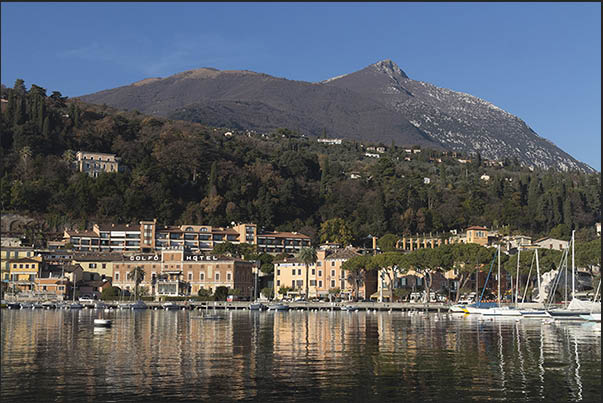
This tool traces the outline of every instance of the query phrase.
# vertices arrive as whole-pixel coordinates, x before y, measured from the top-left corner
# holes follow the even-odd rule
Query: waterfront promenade
[[[404,312],[411,311],[434,312],[447,312],[452,304],[447,302],[427,303],[393,302],[353,302],[349,301],[335,302],[313,302],[298,301],[294,302],[286,302],[290,310],[313,311],[338,311],[352,306],[356,311],[385,311],[383,312],[391,311]],[[172,301],[170,302],[180,306],[182,310],[249,310],[252,303],[245,301],[226,302],[224,301]],[[118,309],[120,305],[132,302],[133,301],[103,301],[108,309]],[[162,309],[165,302],[149,301],[144,301],[149,309]],[[542,304],[536,303],[524,303],[521,307],[528,308],[543,308]],[[94,304],[83,304],[85,309],[94,309]],[[263,301],[263,303],[266,307],[278,301]],[[72,301],[61,301],[56,303],[68,304]],[[21,302],[33,302],[33,300],[21,300]]]

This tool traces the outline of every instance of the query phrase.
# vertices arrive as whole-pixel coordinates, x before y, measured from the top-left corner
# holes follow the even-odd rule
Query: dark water
[[[461,401],[541,401],[554,402],[577,401],[601,401],[601,324],[564,322],[546,323],[540,320],[484,319],[478,316],[452,314],[337,312],[263,312],[235,311],[223,312],[225,320],[200,320],[196,311],[119,311],[107,313],[91,311],[2,310],[1,402],[107,402],[260,401],[264,402],[311,401],[407,402],[420,401],[456,402]],[[95,331],[93,319],[102,316],[113,319],[113,328]]]

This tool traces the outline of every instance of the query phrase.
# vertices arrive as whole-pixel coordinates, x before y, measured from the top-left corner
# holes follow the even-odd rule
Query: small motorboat
[[[22,303],[21,304],[20,309],[31,309],[33,308],[33,304],[28,302],[24,302]]]
[[[249,307],[250,310],[255,310],[260,311],[268,309],[268,307],[262,303],[251,303]]]
[[[21,309],[21,304],[17,302],[8,302],[7,304],[7,308],[10,309]]]
[[[180,310],[181,308],[181,306],[173,302],[167,302],[163,304],[162,307],[165,310]]]
[[[135,310],[141,310],[146,309],[148,308],[147,304],[142,301],[143,300],[139,300],[134,303],[130,305],[130,309]]]
[[[112,325],[112,321],[110,319],[106,319],[100,318],[98,319],[94,319],[94,326],[97,327],[109,327]]]
[[[273,304],[268,307],[268,310],[279,311],[287,311],[290,309],[289,305],[281,303],[276,303],[278,304]]]
[[[78,302],[76,302],[68,305],[68,309],[83,309],[84,307],[84,305]]]
[[[353,305],[345,305],[340,308],[342,311],[346,311],[351,312],[358,311],[358,307]]]
[[[101,301],[98,301],[94,303],[94,309],[103,310],[107,308],[108,307],[105,303]]]

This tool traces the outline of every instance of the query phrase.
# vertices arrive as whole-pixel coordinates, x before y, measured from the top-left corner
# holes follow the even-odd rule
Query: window
[[[277,269],[277,276],[280,276],[280,269]]]
[[[323,287],[323,283],[322,280],[319,280],[318,283],[318,287],[321,288]]]
[[[298,269],[298,275],[302,275],[302,269]]]
[[[231,272],[228,272],[227,275],[227,281],[231,281],[232,277],[232,276]]]
[[[322,277],[322,272],[320,269],[318,272],[318,276],[321,277]]]
[[[316,286],[316,280],[310,280],[309,285],[312,286]]]
[[[335,261],[331,261],[331,266],[335,266]]]
[[[215,273],[215,280],[218,281],[220,280],[220,273]]]
[[[204,273],[202,272],[200,273],[199,274],[199,279],[200,281],[204,281],[205,277]]]
[[[334,277],[335,277],[335,270],[331,270],[331,276]]]
[[[102,263],[101,267],[103,268],[101,269],[106,269],[106,264],[104,263]]]
[[[311,274],[314,275],[315,275],[315,270],[313,267]]]
[[[331,288],[334,288],[335,286],[335,280],[331,280]]]
[[[193,275],[192,271],[191,273],[190,271],[188,274],[188,281],[192,281]]]
[[[118,281],[119,281],[120,276],[118,275],[121,273],[117,272],[115,274],[115,280]]]
[[[277,281],[276,285],[279,286],[280,286],[280,280],[277,280]]]

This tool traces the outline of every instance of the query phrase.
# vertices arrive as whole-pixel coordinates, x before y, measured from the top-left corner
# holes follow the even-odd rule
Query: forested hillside
[[[137,222],[142,219],[157,218],[161,224],[187,223],[226,226],[233,222],[253,222],[266,229],[299,231],[315,237],[322,222],[335,217],[343,218],[351,228],[355,243],[362,243],[368,235],[434,233],[480,225],[536,236],[554,234],[568,238],[571,229],[579,229],[587,238],[600,218],[601,173],[585,174],[577,172],[531,171],[520,168],[517,162],[507,160],[503,167],[486,167],[479,155],[454,157],[434,150],[422,149],[420,153],[408,154],[401,148],[386,144],[387,151],[376,158],[366,157],[364,145],[354,142],[332,145],[317,143],[286,128],[263,134],[231,129],[232,136],[225,136],[226,129],[217,129],[193,123],[146,116],[68,100],[57,91],[48,96],[45,89],[34,85],[27,91],[23,80],[18,80],[12,89],[2,88],[1,140],[2,148],[1,212],[16,212],[45,219],[50,229],[59,230],[65,225],[85,226],[93,222]],[[102,175],[95,179],[73,170],[72,163],[77,150],[115,153],[127,168],[125,172]],[[459,164],[460,157],[471,159],[471,163]],[[480,179],[486,173],[490,180]],[[360,177],[352,180],[351,173]]]

